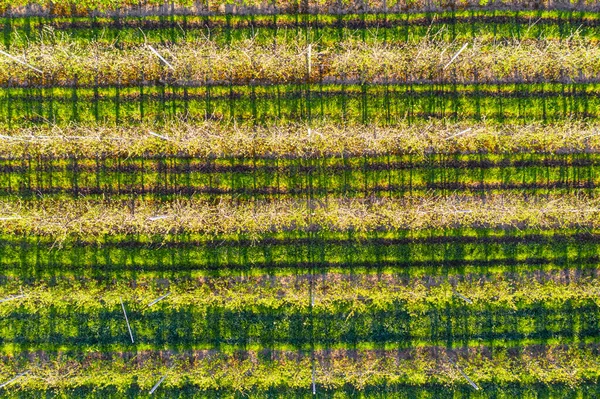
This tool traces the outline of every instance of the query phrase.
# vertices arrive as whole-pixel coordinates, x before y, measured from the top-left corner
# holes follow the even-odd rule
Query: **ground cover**
[[[188,351],[178,354],[142,351],[137,353],[127,352],[120,354],[107,353],[105,360],[92,355],[72,357],[67,354],[36,356],[32,359],[36,364],[35,371],[40,377],[26,376],[22,380],[34,393],[51,389],[59,393],[88,397],[103,395],[138,395],[148,391],[161,375],[170,376],[163,395],[200,395],[211,398],[236,392],[253,397],[294,391],[303,398],[302,386],[311,383],[311,374],[315,375],[319,389],[338,389],[342,397],[352,397],[355,390],[366,391],[367,396],[377,396],[377,392],[400,396],[406,392],[425,397],[438,397],[454,386],[457,397],[486,397],[486,393],[472,393],[472,388],[460,372],[474,377],[483,391],[487,390],[502,397],[519,394],[523,397],[535,397],[537,391],[558,397],[569,390],[579,393],[595,393],[593,381],[597,378],[594,371],[598,346],[592,345],[579,348],[564,346],[541,347],[533,345],[516,351],[483,347],[455,351],[437,347],[431,347],[397,351],[345,350],[315,351],[314,355],[289,351],[277,351],[266,353],[251,351],[229,354],[206,351]],[[531,381],[544,381],[537,390],[526,384]],[[50,363],[60,363],[62,375],[57,373]],[[8,367],[22,363],[24,359],[15,358]],[[578,367],[577,373],[568,372],[574,362]],[[131,387],[128,382],[133,376],[135,384]],[[422,381],[421,385],[414,386],[413,381]]]
[[[10,398],[50,397],[347,398],[573,398],[598,396],[600,209],[598,205],[600,59],[597,4],[591,2],[507,1],[267,2],[150,2],[112,1],[9,3],[0,1],[0,379],[0,396]]]
[[[242,15],[238,14],[216,15],[162,15],[138,17],[68,17],[48,16],[26,17],[8,17],[0,21],[0,26],[4,32],[4,44],[7,48],[26,37],[32,40],[42,37],[53,37],[58,32],[68,34],[71,39],[84,41],[89,40],[108,43],[117,40],[123,46],[148,40],[158,43],[173,43],[193,39],[208,39],[223,44],[251,39],[257,43],[265,44],[290,40],[300,33],[308,36],[310,41],[322,44],[333,44],[341,39],[354,37],[368,43],[383,40],[391,42],[402,42],[429,35],[439,40],[477,40],[483,42],[492,40],[545,38],[550,39],[569,39],[575,35],[597,40],[599,36],[596,28],[600,22],[596,13],[570,10],[545,10],[527,11],[495,10],[489,11],[449,11],[451,12],[358,14],[346,13],[334,15],[322,14],[310,14],[306,15],[286,14],[263,15],[259,14]]]
[[[372,12],[404,12],[428,10],[435,11],[462,9],[502,9],[509,8],[520,10],[556,9],[561,10],[597,10],[597,5],[592,0],[568,0],[564,2],[558,2],[547,0],[536,1],[516,0],[503,0],[494,2],[486,0],[436,0],[427,2],[423,0],[359,1],[306,1],[288,0],[265,2],[254,0],[246,0],[228,3],[206,1],[182,0],[174,2],[164,2],[160,0],[146,0],[142,2],[130,0],[91,0],[83,2],[72,2],[56,3],[50,0],[42,0],[32,4],[26,0],[9,1],[5,0],[0,5],[2,12],[9,15],[59,15],[76,16],[106,13],[110,15],[132,14],[145,16],[155,14],[168,15],[180,13],[198,13],[202,14],[223,13],[241,14],[256,13],[278,14],[283,13],[319,13]]]

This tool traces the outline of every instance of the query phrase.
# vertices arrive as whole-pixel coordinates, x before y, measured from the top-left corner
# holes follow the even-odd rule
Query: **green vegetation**
[[[210,121],[195,123],[176,121],[160,126],[148,123],[129,126],[93,125],[89,126],[73,125],[66,127],[42,125],[0,130],[0,156],[3,170],[23,173],[27,170],[44,169],[50,166],[65,167],[68,159],[77,158],[82,169],[94,159],[99,158],[99,162],[113,162],[118,158],[136,165],[143,157],[151,171],[154,163],[164,158],[177,163],[189,158],[190,171],[201,170],[218,172],[240,165],[240,172],[267,166],[270,160],[283,167],[295,162],[301,163],[320,158],[336,164],[340,158],[363,158],[353,161],[378,164],[387,162],[386,157],[391,156],[388,169],[412,166],[443,165],[456,166],[452,162],[465,162],[489,168],[495,165],[510,167],[531,166],[547,162],[549,166],[594,165],[595,153],[600,150],[599,124],[575,120],[560,121],[552,124],[537,122],[526,124],[495,123],[488,121],[473,123],[430,120],[411,124],[405,121],[393,126],[350,124],[339,125],[329,122],[279,124],[270,126],[232,124]],[[171,167],[165,162],[164,168]],[[206,164],[206,168],[197,165]]]
[[[274,0],[267,3],[257,0],[243,0],[223,2],[212,1],[200,2],[192,0],[179,0],[171,2],[160,0],[92,0],[55,2],[51,0],[1,0],[0,10],[8,14],[42,14],[76,16],[101,13],[118,14],[126,14],[131,13],[144,15],[156,13],[166,15],[180,13],[225,13],[229,14],[266,13],[270,14],[308,12],[332,13],[342,13],[350,11],[356,11],[373,13],[378,12],[400,12],[425,10],[486,9],[503,9],[509,7],[517,9],[552,9],[557,8],[567,10],[595,10],[596,3],[591,0],[568,0],[562,4],[547,0],[532,2],[524,0],[501,0],[493,2],[489,0],[456,0],[452,1],[440,0],[427,1],[423,0],[397,0],[364,2],[345,0],[335,2],[320,0],[306,1]]]
[[[297,15],[293,14],[205,15],[149,15],[142,18],[136,16],[116,18],[105,17],[87,18],[47,16],[32,18],[11,17],[0,21],[4,29],[4,44],[8,47],[24,39],[55,38],[58,32],[67,33],[70,38],[84,42],[90,40],[107,43],[117,40],[121,45],[140,44],[147,40],[158,43],[172,43],[189,40],[209,40],[221,44],[229,44],[250,39],[261,44],[293,40],[299,33],[314,43],[333,45],[340,40],[354,38],[369,43],[378,44],[382,40],[390,42],[407,42],[427,35],[436,39],[450,42],[456,40],[476,40],[483,43],[505,39],[569,39],[575,37],[584,37],[597,40],[600,34],[596,28],[600,23],[597,12],[567,11],[515,11],[505,10],[483,11],[456,11],[425,13],[346,13],[334,15],[320,14]]]
[[[288,85],[307,83],[326,85],[337,83],[401,85],[430,83],[445,84],[507,84],[545,83],[551,92],[554,83],[596,83],[599,70],[600,51],[597,47],[597,41],[576,35],[565,40],[542,39],[495,41],[487,43],[477,38],[470,40],[461,57],[448,64],[464,43],[447,43],[430,34],[401,43],[365,42],[358,37],[350,37],[330,45],[306,40],[311,46],[310,58],[306,47],[299,45],[300,34],[289,35],[284,32],[275,37],[275,42],[260,44],[251,39],[239,41],[229,45],[221,45],[211,40],[189,39],[176,44],[163,45],[155,44],[156,50],[168,57],[172,71],[144,44],[123,45],[93,41],[76,41],[65,35],[43,35],[38,45],[32,45],[25,41],[21,44],[13,44],[10,50],[16,54],[23,54],[31,65],[38,65],[42,70],[42,74],[33,73],[26,65],[14,65],[13,59],[3,58],[0,76],[0,85],[13,87],[39,85],[50,87],[73,86],[78,88],[116,86],[122,87],[147,86],[160,82],[176,88],[215,85],[247,85],[261,86],[267,84]],[[57,90],[56,96],[67,91]],[[116,55],[120,62],[113,62]],[[310,63],[310,73],[306,72]]]
[[[254,397],[262,397],[267,394],[293,394],[302,397],[310,397],[302,388],[311,383],[311,368],[314,363],[315,374],[319,379],[318,389],[322,391],[338,391],[341,397],[352,397],[354,390],[366,391],[366,395],[375,397],[382,392],[399,397],[407,393],[419,394],[423,397],[432,398],[439,392],[456,389],[458,397],[487,397],[489,391],[505,398],[517,392],[526,397],[533,397],[536,391],[530,384],[539,382],[538,392],[559,395],[569,391],[595,393],[597,353],[593,346],[579,349],[556,346],[545,347],[525,346],[518,354],[505,349],[482,348],[454,351],[433,347],[397,351],[359,351],[349,350],[315,351],[314,362],[308,354],[289,351],[275,351],[267,353],[252,351],[230,354],[207,351],[184,352],[173,357],[171,368],[162,366],[161,354],[144,351],[116,354],[108,352],[104,359],[91,355],[78,356],[56,355],[42,358],[31,356],[37,365],[33,370],[40,378],[25,376],[21,383],[31,392],[44,391],[49,388],[60,391],[70,388],[69,393],[82,397],[98,397],[102,395],[145,395],[164,373],[169,376],[163,396],[204,393],[209,397],[217,397],[235,392]],[[473,393],[458,369],[475,377],[485,392]],[[20,358],[5,368],[25,363]],[[61,369],[55,371],[51,363],[62,364]],[[379,381],[387,381],[385,388],[379,387]],[[575,364],[577,372],[569,372]]]
[[[599,397],[599,392],[600,136],[600,20],[595,2],[497,1],[293,1],[180,2],[112,0],[65,2],[0,1],[0,358],[0,396],[8,398],[226,398],[504,398],[551,399]]]
[[[113,201],[101,200],[40,200],[29,202],[2,202],[2,212],[6,217],[0,231],[11,234],[34,234],[55,237],[73,237],[90,241],[107,236],[124,234],[168,236],[174,234],[205,234],[217,238],[219,234],[234,235],[247,234],[249,238],[257,239],[260,234],[287,232],[297,230],[311,232],[319,231],[368,233],[373,232],[414,232],[430,229],[445,230],[455,228],[503,228],[507,230],[569,228],[596,229],[600,226],[598,200],[580,196],[548,195],[533,199],[527,196],[489,195],[484,197],[438,196],[405,199],[371,198],[272,200],[259,202],[221,199],[212,205],[211,200],[186,200],[182,198],[167,202],[156,202],[152,200]]]

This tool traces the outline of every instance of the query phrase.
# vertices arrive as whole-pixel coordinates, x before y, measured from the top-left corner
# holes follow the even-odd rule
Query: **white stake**
[[[132,344],[133,342],[134,344],[134,338],[130,326],[126,312],[122,299],[121,297],[120,300],[120,301],[124,315],[128,329]]]
[[[309,139],[312,138],[313,134],[319,135],[322,138],[324,138],[322,134],[320,132],[313,130],[310,128],[308,128],[307,131],[307,136]]]
[[[4,140],[23,140],[23,139],[16,137],[4,135],[0,135],[0,138]]]
[[[169,137],[158,134],[154,132],[150,131],[149,134],[156,137],[169,141],[172,140]]]
[[[26,297],[26,295],[16,295],[18,296],[14,296],[10,297],[0,300],[0,303],[6,302],[17,299]]]
[[[160,215],[158,216],[153,216],[148,218],[148,220],[153,221],[159,220],[166,219],[170,217],[169,215]]]
[[[164,58],[150,45],[147,44],[147,46],[156,56],[172,70],[175,71],[175,68]]]
[[[0,49],[0,54],[1,54],[11,59],[16,62],[29,68],[35,71],[40,74],[43,74],[43,71],[34,67],[27,63],[23,61],[18,58],[11,55],[1,50]]]
[[[167,377],[166,373],[153,387],[150,391],[149,393],[151,396],[154,392],[166,378]]]
[[[153,301],[149,304],[148,303],[148,307],[149,307],[164,299],[170,295],[171,294],[170,292],[166,294]]]
[[[480,387],[466,375],[458,365],[450,359],[448,357],[448,360],[451,364],[455,366],[460,373],[469,383],[475,390],[480,390]]]
[[[468,128],[464,130],[458,133],[457,133],[445,138],[445,140],[449,140],[450,139],[461,135],[469,132],[473,129],[472,128]]]
[[[467,302],[467,303],[471,304],[473,303],[472,300],[471,300],[465,296],[457,292],[455,292],[455,296],[456,295]]]
[[[312,44],[309,44],[307,50],[307,72],[308,72],[307,76],[310,77],[311,71],[311,67],[312,67],[311,63],[312,49]]]
[[[477,384],[473,381],[457,366],[456,366],[458,370],[461,374],[469,383],[475,390],[479,390],[480,389]]]
[[[20,216],[13,216],[9,217],[0,217],[0,221],[15,220],[20,219]]]
[[[443,68],[445,70],[448,66],[452,64],[457,57],[465,50],[468,45],[468,43],[465,43],[463,46],[451,59]]]
[[[313,360],[312,375],[312,394],[315,395],[316,395],[316,388],[315,367],[314,362]]]
[[[25,375],[29,373],[28,372],[27,370],[26,372],[24,372],[1,384],[0,385],[0,389],[8,385]]]

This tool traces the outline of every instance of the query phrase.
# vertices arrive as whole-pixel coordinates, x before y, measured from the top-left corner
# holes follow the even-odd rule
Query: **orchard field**
[[[72,2],[0,0],[0,398],[412,398],[580,399],[600,397],[600,5],[589,0],[340,0],[239,2],[94,0]]]

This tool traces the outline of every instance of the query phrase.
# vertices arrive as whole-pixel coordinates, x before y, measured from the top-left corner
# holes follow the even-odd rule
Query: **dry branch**
[[[167,219],[172,216],[168,215],[159,215],[157,216],[153,216],[148,218],[149,221],[155,221],[160,220]]]
[[[456,367],[456,368],[459,372],[475,390],[480,390],[480,388],[474,381],[470,379],[456,363],[450,359],[448,359],[449,362]]]
[[[312,385],[312,394],[315,395],[316,395],[316,367],[313,358],[312,363],[312,371],[311,375]]]
[[[480,387],[473,381],[457,366],[458,371],[461,373],[461,374],[469,383],[475,390],[480,390]]]

